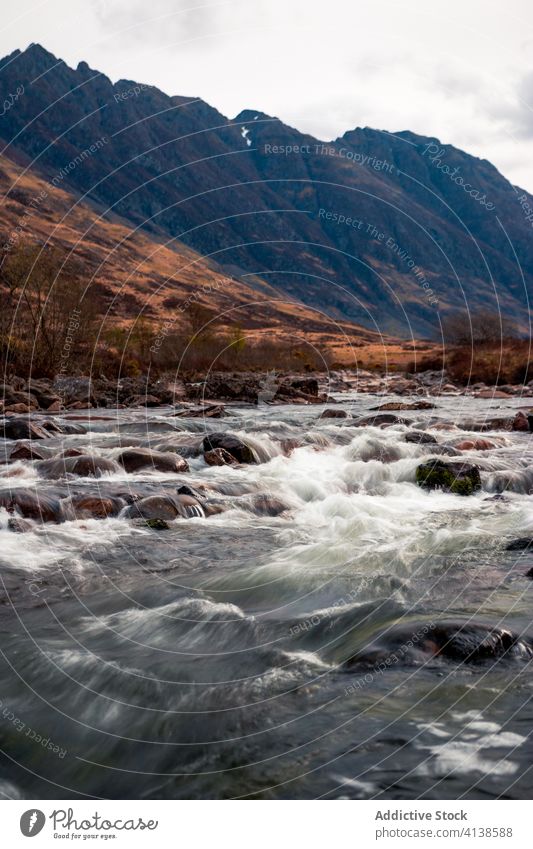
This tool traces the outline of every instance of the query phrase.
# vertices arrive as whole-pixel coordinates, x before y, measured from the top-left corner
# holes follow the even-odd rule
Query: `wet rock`
[[[525,538],[519,538],[509,543],[506,547],[506,551],[511,551],[526,550],[533,546],[533,537],[527,537]]]
[[[4,403],[6,409],[12,407],[19,405],[23,405],[29,409],[36,409],[39,405],[35,396],[27,391],[16,390],[7,384],[0,385],[0,398]]]
[[[433,435],[423,431],[410,431],[406,433],[404,438],[406,442],[410,443],[419,444],[437,444],[437,439]]]
[[[221,448],[228,452],[238,463],[251,464],[258,463],[254,450],[238,437],[232,434],[224,432],[216,432],[205,437],[203,441],[203,446],[204,454],[214,449]]]
[[[211,373],[204,381],[187,385],[188,397],[197,399],[204,398],[247,402],[253,404],[257,403],[260,390],[260,376],[245,373],[233,375],[218,373]]]
[[[237,463],[236,459],[226,450],[222,448],[216,448],[204,453],[204,460],[208,465],[213,466],[236,465]]]
[[[51,424],[54,431],[64,435],[82,435],[87,433],[87,429],[82,425],[69,422],[65,422],[59,423],[50,421],[44,422],[43,427],[52,430]]]
[[[526,574],[525,572],[525,577],[527,577],[531,579],[533,579],[533,566],[531,569],[530,568]]]
[[[25,533],[32,530],[32,525],[27,520],[17,517],[11,516],[8,520],[7,525],[9,530],[16,533]]]
[[[341,409],[336,409],[328,408],[323,411],[319,417],[320,419],[335,418],[340,419],[347,418],[348,414],[345,410]]]
[[[163,519],[157,518],[152,519],[147,519],[144,524],[151,529],[156,530],[169,530],[170,528],[169,524]]]
[[[6,439],[19,440],[35,440],[48,438],[48,434],[44,428],[34,423],[28,418],[13,418],[4,420],[0,425],[0,436]]]
[[[52,391],[62,398],[65,405],[72,409],[76,405],[80,405],[79,408],[96,407],[97,402],[93,392],[93,380],[89,377],[81,377],[65,376],[57,376],[52,386]]]
[[[529,661],[533,656],[533,642],[528,638],[520,637],[509,630],[476,622],[458,623],[439,622],[415,626],[392,628],[383,639],[376,642],[350,658],[344,663],[344,669],[350,671],[359,668],[373,667],[382,671],[399,663],[427,663],[427,658],[436,657],[462,664],[475,664],[492,663],[498,660],[515,658]]]
[[[188,495],[193,497],[199,500],[205,499],[207,497],[205,492],[195,488],[189,485],[181,485],[176,489],[177,495]],[[201,484],[201,488],[206,490],[210,489],[206,486]]]
[[[367,416],[356,419],[353,423],[356,427],[368,426],[381,427],[386,427],[398,424],[408,424],[408,422],[404,419],[391,413],[380,413],[375,415]]]
[[[422,410],[433,409],[437,406],[430,402],[422,400],[418,400],[413,402],[386,402],[373,409],[380,411],[391,411],[395,410],[399,411],[406,410]]]
[[[264,493],[261,493],[256,495],[252,496],[251,502],[252,510],[258,515],[275,517],[280,515],[290,509],[290,505],[273,495]]]
[[[22,414],[31,412],[32,408],[28,404],[24,403],[17,403],[4,406],[4,412],[7,413],[18,414]]]
[[[39,494],[27,489],[21,489],[0,493],[0,506],[5,508],[8,513],[18,514],[24,518],[44,522],[50,522],[59,523],[65,520],[59,499],[43,494]]]
[[[315,403],[326,400],[319,395],[319,389],[318,380],[313,377],[296,377],[269,373],[263,374],[245,372],[232,374],[222,373],[210,373],[204,380],[189,384],[187,388],[188,397],[192,399],[215,399],[244,402],[253,404],[274,402],[283,403]]]
[[[477,663],[499,659],[505,656],[518,656],[526,658],[532,657],[533,653],[530,641],[523,640],[509,630],[488,626],[481,623],[473,623],[455,624],[439,623],[432,630],[428,638],[427,647],[433,653],[455,661],[470,663]]]
[[[48,419],[44,419],[41,423],[41,427],[49,433],[60,434],[63,432],[61,428],[55,419],[50,418]]]
[[[290,456],[295,449],[302,447],[303,443],[299,440],[295,438],[289,438],[281,440],[280,445],[282,451],[285,456]]]
[[[498,417],[480,420],[481,421],[466,421],[462,423],[462,429],[467,431],[480,432],[498,430],[509,431],[513,430],[514,417]]]
[[[72,447],[65,450],[58,456],[62,458],[82,456],[84,452],[78,448]]]
[[[18,460],[45,460],[45,452],[41,451],[30,443],[31,444],[23,444],[16,446],[9,456],[9,461],[12,462]]]
[[[110,459],[92,455],[82,454],[83,455],[72,457],[62,457],[41,462],[38,465],[38,473],[43,477],[51,479],[59,479],[69,475],[73,475],[81,477],[100,477],[103,475],[120,471],[120,467],[117,463]]]
[[[467,439],[455,444],[455,448],[460,451],[479,450],[488,450],[496,448],[495,444],[489,440],[483,439],[479,439],[471,440]]]
[[[152,449],[163,453],[167,452],[179,454],[182,458],[192,458],[200,456],[201,452],[202,442],[201,438],[196,437],[185,441],[181,441],[177,443],[167,443],[163,442],[156,445]]]
[[[189,471],[189,467],[187,462],[181,455],[170,451],[160,452],[147,449],[137,448],[133,448],[122,452],[117,459],[127,472],[130,473],[143,469],[151,468],[161,472],[176,473]]]
[[[439,431],[457,431],[459,430],[458,426],[451,422],[431,422],[428,426],[429,429]]]
[[[495,388],[492,389],[488,389],[479,391],[475,393],[476,397],[484,399],[493,399],[491,398],[500,399],[504,399],[512,397],[509,393],[504,391],[495,389]]]
[[[176,501],[180,515],[184,518],[205,518],[205,513],[203,504],[195,497],[182,492],[177,495]]]
[[[106,497],[95,495],[82,495],[71,498],[69,505],[73,514],[76,519],[90,518],[103,519],[113,516],[117,516],[126,503],[122,498],[114,497],[110,496]],[[67,513],[67,505],[63,508]]]
[[[32,379],[26,383],[26,391],[30,393],[36,400],[40,408],[44,410],[50,410],[51,406],[58,404],[61,405],[62,401],[61,397],[55,392],[53,391],[51,381],[41,380],[34,380]]]
[[[310,396],[318,396],[319,392],[318,379],[309,377],[310,378],[304,378],[290,379],[289,385],[296,390]]]
[[[127,508],[124,514],[125,518],[157,520],[175,520],[180,514],[176,499],[171,496],[155,495],[143,498],[135,502]]]
[[[518,411],[515,416],[512,423],[511,429],[514,431],[528,432],[530,430],[529,425],[528,417],[523,411]]]
[[[193,418],[221,418],[225,416],[225,409],[223,405],[207,405],[209,406],[184,409],[174,413],[172,415],[176,417]]]
[[[416,472],[416,481],[418,485],[426,489],[438,489],[458,495],[470,495],[481,488],[481,480],[479,470],[475,465],[459,462],[446,462],[441,460],[433,459],[417,467]]]

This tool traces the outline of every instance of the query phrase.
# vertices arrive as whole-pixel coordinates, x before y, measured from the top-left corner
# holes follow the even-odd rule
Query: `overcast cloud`
[[[423,0],[383,0],[379,4],[352,0],[232,0],[210,3],[200,0],[27,0],[11,1],[3,6],[0,40],[1,56],[36,41],[74,67],[82,59],[114,80],[125,78],[156,85],[167,93],[200,96],[231,118],[244,108],[258,109],[327,141],[359,125],[394,131],[406,129],[440,139],[493,162],[511,181],[533,192],[533,11],[530,0],[508,0],[505,4],[484,0],[450,0],[445,4],[429,4]]]

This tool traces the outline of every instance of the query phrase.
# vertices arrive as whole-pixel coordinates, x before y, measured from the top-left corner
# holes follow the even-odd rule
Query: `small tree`
[[[517,338],[519,335],[515,322],[497,312],[483,310],[475,313],[460,311],[449,314],[443,322],[442,327],[445,344],[456,346],[464,346],[488,344],[493,345],[509,339]]]
[[[81,263],[72,260],[61,248],[21,242],[10,251],[5,251],[0,261],[0,284],[4,292],[4,307],[0,332],[2,336],[2,354],[17,370],[24,369],[28,374],[52,376],[60,369],[77,370],[90,351],[93,338],[93,330],[98,310],[95,295],[86,290]]]

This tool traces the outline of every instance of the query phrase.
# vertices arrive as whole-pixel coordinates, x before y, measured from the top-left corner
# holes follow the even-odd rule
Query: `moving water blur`
[[[453,663],[435,654],[418,664],[400,656],[385,666],[346,670],[345,661],[403,627],[431,627],[443,620],[480,622],[532,636],[530,553],[505,549],[515,538],[533,537],[532,450],[528,433],[483,433],[496,448],[460,454],[481,468],[482,490],[467,498],[417,487],[414,470],[427,457],[460,455],[453,445],[472,434],[463,422],[495,414],[489,401],[438,397],[435,410],[403,413],[409,424],[357,427],[351,418],[319,419],[321,407],[282,406],[228,407],[223,422],[172,417],[170,409],[94,411],[86,432],[46,440],[54,450],[77,447],[114,461],[125,447],[145,446],[184,454],[191,469],[183,473],[116,469],[100,477],[43,479],[37,463],[23,459],[0,467],[0,493],[22,488],[61,500],[84,494],[134,498],[175,492],[188,485],[214,507],[207,517],[177,518],[160,530],[127,515],[42,523],[27,519],[23,533],[13,533],[10,513],[1,508],[0,709],[0,790],[8,797],[297,798],[331,797],[390,798],[527,797],[531,792],[533,689],[530,662],[507,659],[488,664]],[[260,463],[209,467],[197,450],[206,432],[231,431],[251,445]],[[339,407],[361,416],[376,405],[376,396],[339,396]],[[438,444],[416,444],[404,438],[414,428],[434,434]],[[430,429],[438,421],[456,421],[456,429]]]

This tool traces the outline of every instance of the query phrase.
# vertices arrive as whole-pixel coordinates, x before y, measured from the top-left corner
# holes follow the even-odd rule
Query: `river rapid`
[[[35,461],[21,460],[0,467],[0,493],[23,487],[64,499],[73,494],[174,494],[178,486],[205,487],[223,511],[210,516],[178,517],[160,531],[123,515],[42,523],[31,520],[22,534],[9,530],[7,510],[0,509],[0,791],[6,798],[498,798],[530,798],[533,787],[533,662],[506,658],[483,664],[458,663],[434,654],[415,664],[400,652],[380,667],[345,668],[346,660],[402,626],[428,630],[441,621],[475,621],[533,636],[533,581],[525,575],[533,565],[533,552],[505,550],[512,540],[533,535],[533,444],[528,433],[493,431],[481,434],[496,444],[491,450],[462,452],[459,458],[477,463],[483,489],[470,497],[422,490],[415,482],[416,466],[472,435],[464,422],[516,412],[520,399],[491,401],[464,397],[437,397],[434,410],[401,412],[409,424],[357,428],[351,419],[319,419],[323,406],[227,405],[224,419],[175,418],[171,408],[89,411],[84,434],[52,435],[46,447],[82,448],[113,460],[128,445],[185,452],[191,470],[180,474],[144,470],[112,472],[99,478],[42,479]],[[240,466],[209,466],[195,449],[207,432],[229,431],[249,442],[260,463]],[[336,407],[359,417],[393,396],[343,394]],[[414,427],[434,434],[439,445],[407,443],[405,434]],[[454,422],[457,429],[430,429],[437,422]]]

